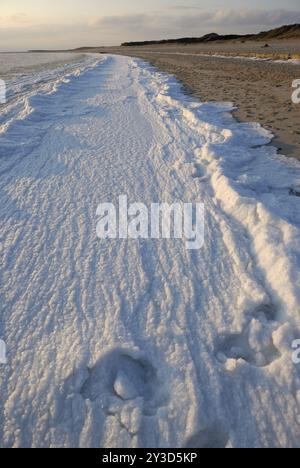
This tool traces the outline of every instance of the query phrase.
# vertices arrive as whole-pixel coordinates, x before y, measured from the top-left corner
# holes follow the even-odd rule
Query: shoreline
[[[300,106],[292,103],[292,82],[296,79],[300,79],[300,68],[292,63],[280,63],[267,60],[258,60],[230,57],[217,57],[213,55],[194,54],[192,48],[186,47],[184,54],[181,48],[172,47],[155,48],[151,51],[143,47],[137,48],[128,47],[108,48],[96,49],[101,53],[110,53],[129,56],[143,59],[159,70],[173,75],[182,83],[187,92],[204,102],[232,102],[237,109],[233,111],[234,117],[241,122],[258,122],[275,136],[269,145],[276,146],[279,154],[300,160]],[[238,49],[235,53],[239,53]]]

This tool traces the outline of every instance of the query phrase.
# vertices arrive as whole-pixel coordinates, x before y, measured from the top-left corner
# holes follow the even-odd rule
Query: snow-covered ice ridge
[[[35,109],[30,106],[31,99],[39,94],[48,94],[55,93],[60,84],[69,82],[71,77],[78,76],[84,71],[98,63],[94,55],[90,54],[86,56],[82,55],[75,62],[74,54],[45,54],[44,61],[48,60],[47,64],[42,62],[43,54],[25,54],[20,54],[22,66],[19,73],[16,64],[18,54],[7,55],[8,58],[7,71],[1,62],[2,58],[0,53],[0,65],[4,72],[0,78],[5,79],[6,91],[6,106],[1,106],[0,121],[0,134],[6,132],[7,128],[18,119],[22,120],[28,116]],[[62,62],[60,66],[55,66],[55,59],[58,63],[59,57]],[[63,62],[63,58],[68,61],[67,63]],[[69,56],[73,55],[73,61]],[[25,65],[27,61],[27,68]]]
[[[231,115],[232,105],[201,103],[185,95],[175,78],[158,72],[140,60],[114,56],[89,57],[86,64],[53,87],[48,85],[26,98],[27,111],[21,105],[2,116],[0,142],[0,179],[1,297],[0,338],[6,342],[7,365],[0,366],[0,393],[1,447],[296,447],[300,445],[300,367],[292,363],[292,341],[300,336],[300,235],[300,164],[277,154],[273,146],[266,146],[273,136],[257,124],[237,123]],[[120,194],[127,194],[130,202],[204,202],[206,210],[205,243],[201,251],[187,251],[182,240],[99,240],[96,236],[96,209],[100,202],[115,202]]]

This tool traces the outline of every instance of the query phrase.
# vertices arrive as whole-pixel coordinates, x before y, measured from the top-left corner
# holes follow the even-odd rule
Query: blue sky
[[[0,21],[0,46],[2,50],[21,50],[31,48],[64,48],[85,45],[115,45],[123,41],[201,35],[212,31],[222,33],[230,32],[245,33],[267,29],[288,23],[300,22],[300,0],[252,0],[250,4],[239,0],[216,1],[212,0],[137,0],[52,0],[48,2],[37,0],[1,0]]]

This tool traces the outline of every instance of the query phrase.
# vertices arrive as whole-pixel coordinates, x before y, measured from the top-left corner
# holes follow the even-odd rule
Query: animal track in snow
[[[224,364],[229,360],[243,360],[254,366],[261,367],[265,367],[269,365],[274,361],[280,357],[280,353],[273,343],[272,334],[274,330],[274,325],[277,313],[276,309],[273,305],[263,304],[255,309],[252,313],[250,320],[242,332],[221,337],[219,343],[217,356],[218,360]]]
[[[80,393],[86,399],[94,401],[101,395],[106,394],[117,397],[121,400],[126,401],[134,400],[138,398],[143,398],[145,405],[145,410],[147,413],[147,407],[149,412],[159,405],[159,394],[158,390],[160,387],[155,369],[149,361],[143,358],[137,357],[129,351],[120,349],[116,349],[105,355],[93,368],[89,370],[89,376],[83,385]]]

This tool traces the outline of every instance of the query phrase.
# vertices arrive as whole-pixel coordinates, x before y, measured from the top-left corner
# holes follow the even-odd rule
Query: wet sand
[[[231,58],[220,58],[193,54],[213,53],[238,55],[242,53],[252,55],[262,50],[262,44],[227,44],[223,45],[217,44],[207,46],[175,46],[135,47],[103,48],[98,51],[115,53],[143,58],[161,70],[175,75],[184,85],[188,91],[203,101],[232,101],[237,108],[234,114],[238,120],[259,122],[266,128],[271,130],[275,136],[272,144],[276,146],[281,154],[300,159],[300,105],[292,104],[292,81],[300,78],[300,66],[296,65]],[[279,54],[286,54],[291,57],[300,52],[300,41],[281,42],[280,46],[271,45],[268,49],[268,54],[273,54],[273,58],[279,58]]]

